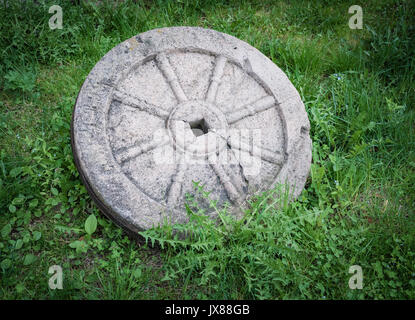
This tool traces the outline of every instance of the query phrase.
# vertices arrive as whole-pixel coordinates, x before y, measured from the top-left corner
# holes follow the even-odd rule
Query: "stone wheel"
[[[132,231],[146,229],[161,222],[167,216],[172,223],[186,221],[184,206],[186,193],[194,193],[194,182],[200,182],[220,206],[230,202],[233,212],[237,212],[250,195],[271,188],[277,183],[288,183],[295,198],[300,193],[308,173],[311,157],[308,119],[299,95],[281,70],[258,51],[238,39],[214,31],[198,28],[179,27],[153,30],[130,39],[114,48],[98,63],[85,82],[78,97],[74,112],[72,139],[76,164],[89,191],[104,212],[122,226]],[[207,199],[199,198],[200,204],[207,209],[207,214],[215,216],[215,212],[210,212]]]

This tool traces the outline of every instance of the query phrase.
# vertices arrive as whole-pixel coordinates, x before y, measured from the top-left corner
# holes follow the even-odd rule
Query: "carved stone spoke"
[[[215,67],[213,71],[211,79],[209,88],[206,96],[206,100],[210,102],[214,102],[216,98],[216,96],[217,90],[221,80],[226,62],[227,61],[225,57],[221,55],[218,55],[215,61]]]
[[[180,158],[177,167],[176,172],[172,178],[172,183],[169,190],[168,189],[167,204],[168,204],[172,206],[176,206],[180,202],[180,198],[182,194],[182,186],[185,180],[186,164],[183,158]]]
[[[146,101],[139,99],[119,90],[114,90],[114,100],[118,101],[124,104],[148,113],[155,116],[165,119],[168,117],[169,113],[163,109],[157,106],[151,104]]]
[[[124,163],[141,155],[157,148],[161,147],[165,145],[169,142],[168,136],[163,136],[163,138],[154,139],[154,138],[149,141],[136,144],[129,147],[123,147],[118,150],[114,151],[115,158],[121,163]]]
[[[234,111],[227,114],[226,116],[230,125],[240,120],[249,116],[253,116],[258,113],[266,110],[273,107],[275,104],[275,99],[271,96],[266,96],[252,103],[246,105]]]
[[[252,156],[260,158],[268,162],[278,165],[282,165],[285,160],[284,156],[280,153],[269,150],[260,146],[252,146],[238,138],[228,138],[228,142],[232,149],[240,150],[247,152]]]
[[[233,183],[231,179],[227,174],[224,169],[222,164],[218,163],[216,160],[212,160],[210,164],[217,176],[218,176],[221,183],[226,191],[227,194],[232,203],[237,204],[239,204],[243,199],[244,198],[242,194],[242,185],[238,185]]]
[[[165,53],[159,53],[156,58],[157,64],[159,68],[162,72],[167,81],[176,97],[179,102],[183,102],[187,100],[187,98],[183,90],[173,69],[171,66],[169,61]]]

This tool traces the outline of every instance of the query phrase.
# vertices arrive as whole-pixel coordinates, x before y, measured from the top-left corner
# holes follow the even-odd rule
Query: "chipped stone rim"
[[[75,103],[71,125],[71,143],[76,165],[82,179],[92,197],[102,211],[110,218],[126,230],[134,232],[147,229],[162,222],[162,217],[166,217],[172,222],[187,222],[186,213],[179,210],[166,208],[137,189],[123,173],[115,160],[105,135],[108,109],[114,88],[118,82],[130,70],[131,66],[141,63],[160,52],[185,49],[206,51],[230,57],[246,70],[252,77],[265,84],[277,101],[285,127],[287,159],[271,187],[277,184],[289,184],[292,198],[298,197],[304,187],[311,166],[311,140],[309,136],[310,125],[304,105],[297,91],[282,70],[258,50],[243,41],[224,33],[198,27],[171,27],[152,30],[142,33],[123,42],[112,49],[96,64],[87,77],[82,86]],[[150,213],[164,212],[160,215]]]

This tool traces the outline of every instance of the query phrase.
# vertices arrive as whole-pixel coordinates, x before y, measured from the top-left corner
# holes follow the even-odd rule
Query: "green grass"
[[[415,3],[411,1],[367,1],[363,3],[363,30],[349,30],[347,10],[353,1],[136,1],[124,1],[115,7],[111,2],[95,5],[90,1],[75,6],[70,1],[40,1],[40,3],[13,1],[0,7],[0,298],[5,299],[170,299],[206,298],[225,299],[415,299],[415,38]],[[221,211],[222,222],[217,225],[206,219],[190,195],[188,211],[192,221],[189,225],[150,230],[142,234],[148,241],[131,239],[100,213],[83,186],[73,162],[70,144],[70,120],[77,93],[90,70],[106,52],[123,40],[150,29],[176,25],[202,26],[231,34],[255,46],[281,67],[300,93],[309,115],[313,145],[313,162],[306,188],[297,201],[288,204],[274,190],[261,195],[254,201],[244,221],[236,223]],[[63,30],[48,30],[49,6],[59,3],[63,9]],[[63,266],[63,290],[50,290],[48,268],[55,264]],[[348,289],[349,266],[359,264],[363,271],[363,290]],[[192,237],[181,240],[172,236],[172,229],[191,233]],[[85,222],[93,214],[97,219],[97,229],[85,228]],[[204,192],[200,185],[194,192]]]

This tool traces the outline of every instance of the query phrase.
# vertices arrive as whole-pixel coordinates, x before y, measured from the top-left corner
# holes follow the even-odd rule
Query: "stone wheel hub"
[[[100,60],[88,76],[78,95],[72,122],[72,143],[75,162],[87,189],[104,213],[126,229],[133,232],[149,228],[160,223],[166,218],[171,222],[185,222],[187,218],[184,207],[186,193],[194,193],[194,182],[200,182],[220,206],[230,202],[232,212],[238,213],[249,196],[281,184],[289,185],[292,197],[298,196],[305,184],[311,161],[311,144],[308,118],[298,93],[282,71],[259,51],[234,37],[208,29],[185,27],[175,27],[148,31],[119,44]],[[199,197],[200,204],[209,216],[215,217],[215,212],[210,209],[208,200]]]
[[[225,115],[216,107],[213,104],[203,100],[196,100],[194,101],[187,101],[180,104],[173,110],[168,119],[168,129],[176,147],[183,152],[189,152],[195,156],[207,156],[214,153],[219,152],[226,147],[226,138],[228,131],[228,124]]]

